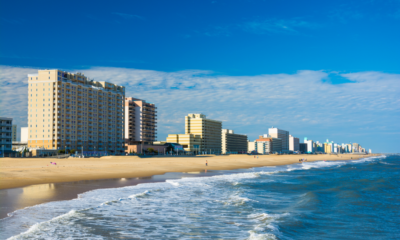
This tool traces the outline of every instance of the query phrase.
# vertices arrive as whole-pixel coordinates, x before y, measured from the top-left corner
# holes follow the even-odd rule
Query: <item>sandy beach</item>
[[[86,180],[91,180],[121,178],[146,177],[163,174],[169,172],[186,172],[210,170],[229,170],[255,167],[284,165],[298,163],[300,158],[305,158],[309,161],[330,160],[347,160],[367,157],[364,155],[353,155],[345,154],[343,155],[261,155],[257,157],[246,155],[211,156],[183,157],[156,157],[142,158],[135,156],[112,156],[97,158],[70,158],[66,159],[44,158],[0,158],[0,189],[5,189],[21,187],[38,184],[50,183],[71,182]],[[51,161],[57,163],[57,165],[50,164]],[[204,166],[207,159],[208,167]]]

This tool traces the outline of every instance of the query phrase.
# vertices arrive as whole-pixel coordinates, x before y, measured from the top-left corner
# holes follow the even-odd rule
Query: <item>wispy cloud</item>
[[[116,12],[114,12],[111,14],[117,15],[125,19],[131,19],[135,18],[143,20],[144,18],[141,16],[133,14],[129,14]]]
[[[247,31],[259,34],[270,33],[298,33],[300,29],[311,28],[315,28],[319,25],[304,20],[298,19],[267,19],[265,20],[261,20],[249,21],[239,25],[240,28]]]
[[[238,24],[230,24],[222,26],[211,26],[203,31],[194,31],[195,34],[199,34],[208,36],[212,37],[217,36],[230,36],[234,33],[238,31],[242,31],[255,34],[297,34],[306,29],[314,29],[320,27],[320,25],[303,19],[297,18],[291,19],[259,19],[248,21],[243,22]],[[191,35],[186,34],[185,37],[189,36],[190,38]]]
[[[126,86],[126,95],[144,99],[158,105],[158,139],[163,141],[168,133],[184,133],[184,116],[189,113],[202,112],[212,119],[222,120],[224,128],[234,129],[236,132],[246,134],[252,139],[267,131],[268,127],[275,126],[288,130],[296,136],[319,137],[315,141],[335,137],[337,141],[356,141],[357,135],[362,140],[366,134],[383,139],[385,134],[400,132],[398,121],[400,114],[400,74],[391,74],[379,72],[368,72],[346,73],[340,75],[350,81],[342,84],[332,84],[323,80],[329,78],[330,72],[303,70],[293,74],[274,74],[251,76],[229,76],[217,75],[211,71],[191,70],[173,72],[120,68],[96,67],[79,71],[96,80],[107,81]],[[37,69],[2,66],[1,70],[0,85],[0,116],[15,117],[20,126],[26,126],[27,94],[27,73],[35,73]]]

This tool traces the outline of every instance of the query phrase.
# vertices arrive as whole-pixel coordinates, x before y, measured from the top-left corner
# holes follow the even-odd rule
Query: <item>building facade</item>
[[[166,142],[171,143],[178,143],[183,146],[184,151],[199,152],[201,151],[201,148],[200,148],[202,140],[201,141],[200,135],[188,134],[169,134],[166,140]]]
[[[307,144],[307,153],[314,153],[314,144],[313,140],[308,140],[306,136],[304,139],[304,143]]]
[[[288,152],[289,150],[289,132],[287,131],[271,127],[273,128],[269,128],[268,133],[269,136],[273,138],[277,138],[281,139],[282,143],[282,152]]]
[[[294,137],[291,135],[289,135],[289,150],[295,152],[295,151],[299,151],[299,138]]]
[[[27,127],[21,127],[20,138],[21,142],[24,143],[28,143],[29,128]]]
[[[125,99],[125,141],[129,144],[151,144],[156,141],[157,137],[157,107],[153,103],[148,103],[144,100],[129,97]]]
[[[208,151],[219,153],[221,153],[222,147],[222,123],[223,122],[206,118],[206,115],[202,114],[188,114],[188,116],[185,116],[185,134],[199,135],[201,139],[201,143],[200,147],[201,151],[210,152]]]
[[[274,138],[270,137],[266,134],[263,136],[259,136],[259,139],[257,139],[253,142],[248,142],[248,152],[256,151],[257,153],[261,154],[278,153],[282,152],[282,140],[278,138]]]
[[[307,153],[307,144],[305,143],[299,143],[299,149],[301,153]]]
[[[222,147],[222,122],[217,120],[207,119],[205,114],[188,114],[188,116],[185,116],[185,134],[169,134],[167,138],[167,142],[172,142],[187,146],[186,151],[193,151],[201,153],[221,153]]]
[[[12,126],[13,128],[12,121],[13,119],[11,118],[0,117],[0,151],[8,151],[12,150]]]
[[[12,125],[12,141],[15,142],[17,141],[17,125]]]
[[[246,153],[248,148],[247,143],[247,135],[237,134],[235,134],[233,130],[226,129],[222,129],[222,152],[223,154],[230,153]]]
[[[28,142],[28,147],[35,148],[58,149],[71,149],[87,151],[106,151],[112,154],[121,153],[124,151],[124,108],[125,88],[108,82],[99,82],[89,79],[81,73],[71,73],[58,70],[39,70],[37,74],[28,74],[29,93],[28,105],[28,125],[29,129]]]

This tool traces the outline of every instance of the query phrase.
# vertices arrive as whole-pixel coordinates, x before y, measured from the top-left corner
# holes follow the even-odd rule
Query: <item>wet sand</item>
[[[161,157],[143,158],[128,156],[77,159],[77,158],[62,159],[46,158],[6,158],[0,159],[0,200],[1,204],[0,213],[0,218],[4,218],[9,213],[22,208],[48,202],[74,199],[80,194],[94,189],[122,187],[143,183],[164,181],[168,179],[177,179],[187,176],[194,177],[211,176],[219,174],[223,174],[223,170],[241,169],[255,167],[284,165],[299,163],[299,158],[305,158],[309,161],[328,160],[348,160],[368,157],[363,155],[261,155],[257,157],[244,155],[233,155],[229,156],[208,156],[186,157]],[[50,161],[58,163],[51,166]],[[207,160],[208,166],[204,166]]]

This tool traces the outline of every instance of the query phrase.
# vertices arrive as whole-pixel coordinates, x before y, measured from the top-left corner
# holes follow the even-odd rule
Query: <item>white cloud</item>
[[[168,133],[184,133],[184,116],[190,113],[204,113],[210,118],[223,121],[223,126],[248,135],[252,140],[261,134],[266,133],[269,127],[274,126],[288,130],[295,135],[313,137],[320,141],[333,136],[343,139],[357,134],[361,136],[366,133],[375,134],[400,130],[398,122],[400,114],[400,75],[377,72],[365,72],[340,74],[353,82],[333,85],[324,81],[328,76],[327,72],[305,70],[292,74],[275,74],[252,76],[226,76],[216,75],[209,71],[193,70],[174,72],[165,72],[149,70],[96,67],[79,71],[98,81],[107,81],[126,86],[126,96],[137,97],[156,104],[158,108],[158,140],[164,140]],[[27,73],[35,73],[36,69],[2,66],[1,85],[0,115],[17,118],[20,126],[26,126],[27,106]]]

